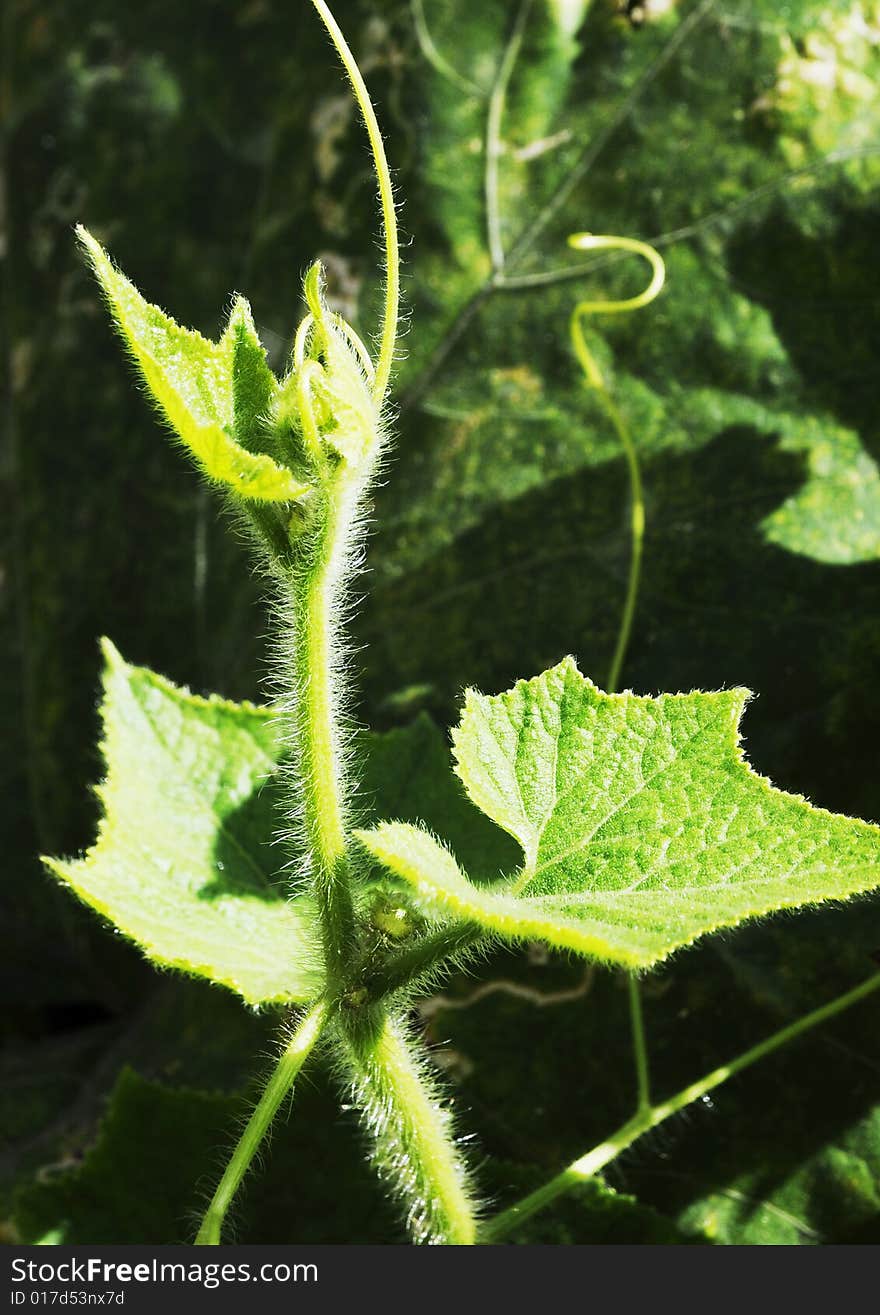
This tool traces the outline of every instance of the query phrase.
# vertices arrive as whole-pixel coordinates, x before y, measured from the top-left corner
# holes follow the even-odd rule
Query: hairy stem
[[[856,987],[799,1019],[743,1053],[727,1064],[714,1070],[662,1103],[646,1106],[607,1139],[576,1160],[547,1183],[495,1217],[481,1232],[480,1242],[491,1243],[501,1241],[523,1222],[604,1168],[645,1133],[736,1075],[818,1025],[862,1000],[880,988],[880,972]]]
[[[347,851],[342,734],[339,726],[341,689],[339,626],[341,597],[360,492],[359,483],[352,477],[339,481],[328,495],[324,514],[316,528],[305,537],[287,579],[292,640],[293,703],[291,729],[307,850],[310,860],[312,886],[319,908],[328,978],[333,989],[340,986],[351,963],[354,935],[354,915]]]
[[[475,1242],[476,1228],[468,1190],[466,1171],[453,1139],[449,1112],[435,1090],[427,1068],[413,1053],[402,1022],[386,1015],[378,1015],[374,1027],[363,1033],[349,1029],[343,1034],[342,1055],[351,1075],[354,1097],[375,1140],[375,1161],[378,1171],[404,1205],[411,1234],[416,1242],[469,1245]]]
[[[320,1000],[302,1018],[292,1034],[238,1142],[205,1214],[196,1239],[196,1245],[216,1245],[220,1243],[222,1226],[231,1203],[282,1102],[289,1093],[299,1072],[318,1040],[326,1018],[327,1004]]]
[[[370,479],[379,441],[378,431],[370,436],[372,456],[338,471],[325,488],[324,505],[311,530],[304,534],[290,560],[286,574],[293,637],[293,739],[313,886],[320,910],[326,966],[331,989],[340,990],[353,961],[355,928],[350,874],[348,870],[342,737],[339,725],[342,680],[337,629],[341,611],[343,582],[349,569],[361,498]],[[385,302],[379,359],[372,377],[372,394],[378,416],[386,394],[392,368],[399,316],[399,268],[398,233],[391,178],[378,123],[362,74],[344,36],[325,0],[312,0],[349,77],[368,134],[381,204],[386,262]],[[300,366],[300,410],[306,437],[310,441],[317,464],[327,473],[321,440],[311,406],[309,362]],[[354,331],[345,326],[345,333],[369,378],[372,368],[367,353]],[[313,305],[313,317],[321,312]]]
[[[400,268],[398,231],[391,176],[379,126],[362,74],[341,30],[324,0],[312,0],[347,72],[367,131],[375,168],[382,214],[386,277],[384,310],[379,353],[372,393],[381,404],[387,393],[394,357],[398,326],[400,293]]]
[[[474,947],[485,935],[485,929],[475,924],[457,923],[438,931],[429,933],[405,946],[368,970],[362,981],[372,1001],[379,1001],[397,990],[418,985],[419,979],[434,972],[456,956]]]

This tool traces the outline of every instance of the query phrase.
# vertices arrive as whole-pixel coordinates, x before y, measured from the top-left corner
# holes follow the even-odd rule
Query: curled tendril
[[[582,322],[589,315],[626,313],[647,306],[658,296],[665,283],[665,264],[659,253],[651,246],[636,239],[614,236],[601,236],[584,232],[571,235],[568,239],[569,245],[579,250],[611,250],[629,252],[642,256],[651,266],[652,275],[648,286],[639,295],[624,299],[605,301],[581,300],[571,314],[570,331],[572,345],[588,386],[596,391],[604,411],[614,428],[620,441],[629,474],[631,506],[630,517],[631,550],[627,588],[617,640],[606,683],[608,693],[616,690],[630,638],[638,592],[645,525],[645,508],[638,455],[626,420],[609,392],[601,371],[587,344]]]
[[[578,250],[619,250],[640,255],[651,265],[652,277],[647,288],[637,296],[623,300],[594,302],[586,301],[579,302],[579,309],[589,313],[619,313],[637,309],[647,305],[655,299],[664,286],[666,273],[663,258],[654,247],[637,239],[615,236],[596,235],[586,232],[569,235],[568,245]]]
[[[652,278],[642,293],[626,299],[598,301],[585,299],[580,301],[573,310],[570,325],[570,331],[573,348],[590,386],[597,389],[604,389],[605,385],[601,372],[587,345],[582,324],[584,318],[591,315],[626,313],[647,306],[658,296],[664,285],[666,274],[665,263],[657,250],[648,244],[635,239],[617,236],[596,235],[586,232],[569,235],[568,245],[578,250],[613,250],[633,253],[642,256],[651,266]]]

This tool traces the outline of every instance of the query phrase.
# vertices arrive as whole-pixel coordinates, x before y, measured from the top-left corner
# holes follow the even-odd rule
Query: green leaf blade
[[[273,456],[273,432],[268,422],[279,386],[268,364],[265,350],[259,338],[248,301],[240,296],[235,299],[221,344],[229,352],[232,395],[232,422],[237,442],[250,453]]]
[[[779,791],[749,767],[739,743],[739,723],[748,694],[742,690],[649,697],[603,694],[568,658],[557,667],[495,698],[469,691],[461,724],[454,736],[457,770],[472,801],[520,842],[526,862],[518,876],[491,886],[473,884],[447,850],[423,829],[392,821],[358,835],[369,851],[443,915],[473,921],[508,939],[538,938],[565,949],[631,968],[648,967],[710,932],[776,911],[864,893],[880,885],[880,828],[814,808],[802,798]]]
[[[317,390],[332,426],[327,428],[325,438],[338,455],[355,468],[375,454],[382,442],[381,409],[372,393],[372,367],[353,345],[352,331],[341,316],[334,314],[327,303],[322,266],[317,261],[307,272],[304,282],[304,295],[315,325],[315,345],[324,361]]]
[[[210,480],[249,500],[272,502],[297,501],[309,488],[265,453],[249,451],[234,438],[236,421],[233,382],[235,346],[242,314],[240,301],[233,312],[233,332],[225,334],[219,343],[212,343],[194,331],[182,327],[157,307],[150,304],[115,266],[99,243],[81,226],[76,232],[103,290],[115,325],[160,411],[201,470]]]
[[[429,833],[414,825],[405,823],[383,823],[373,830],[357,832],[358,837],[375,858],[410,886],[427,911],[433,910],[440,916],[478,924],[494,935],[514,941],[537,939],[589,957],[621,963],[631,967],[640,966],[640,959],[621,942],[611,948],[607,925],[583,915],[572,920],[549,904],[542,908],[536,902],[520,898],[509,888],[497,890],[475,886],[461,870],[452,854]]]
[[[108,774],[98,792],[105,811],[96,845],[80,861],[44,860],[50,871],[161,966],[210,979],[237,992],[250,1004],[299,1002],[312,998],[322,989],[316,924],[312,902],[301,896],[289,899],[272,883],[266,845],[269,804],[259,793],[261,783],[277,766],[281,750],[276,714],[244,704],[197,698],[143,668],[131,667],[105,640],[104,753]]]

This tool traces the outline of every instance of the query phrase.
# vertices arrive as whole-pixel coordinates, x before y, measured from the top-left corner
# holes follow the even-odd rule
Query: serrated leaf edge
[[[94,842],[80,858],[61,859],[41,854],[39,860],[51,876],[73,892],[82,903],[91,908],[153,964],[189,976],[199,977],[230,989],[252,1007],[302,1003],[301,997],[284,993],[256,998],[233,974],[218,973],[215,968],[168,956],[146,945],[119,926],[108,910],[108,906],[92,892],[82,888],[72,875],[75,870],[95,865],[102,843],[109,833],[107,813],[102,809]],[[100,638],[100,647],[105,663],[102,680],[103,694],[100,706],[102,733],[98,747],[106,772],[110,769],[105,751],[106,741],[105,707],[110,673],[136,672],[164,694],[177,698],[182,697],[195,706],[239,713],[243,711],[268,725],[280,715],[278,709],[256,705],[249,701],[235,702],[213,694],[206,697],[194,694],[185,686],[177,685],[149,668],[128,663],[110,639],[105,636]],[[103,804],[106,777],[92,789]]]
[[[843,893],[836,891],[825,897],[793,898],[791,903],[754,906],[733,921],[722,919],[686,939],[664,944],[651,958],[617,949],[610,956],[606,940],[583,933],[582,927],[563,917],[556,919],[522,915],[525,908],[535,910],[528,894],[516,895],[498,884],[484,888],[475,885],[459,866],[448,847],[426,830],[408,823],[384,821],[369,830],[355,831],[356,838],[385,866],[408,882],[428,905],[467,920],[479,919],[489,901],[493,905],[492,916],[499,920],[486,928],[512,940],[549,939],[554,945],[604,961],[636,969],[645,969],[717,931],[735,928],[745,921],[789,909],[812,907],[870,893],[880,882],[880,826],[816,806],[804,796],[775,787],[769,778],[756,771],[747,759],[740,730],[741,719],[753,693],[742,686],[728,690],[663,693],[657,696],[634,694],[631,690],[609,695],[580,671],[574,657],[569,655],[537,677],[521,679],[500,695],[487,696],[472,688],[466,689],[460,724],[451,731],[455,770],[475,806],[486,812],[478,800],[480,792],[459,756],[458,745],[468,711],[483,703],[508,696],[557,672],[563,679],[575,674],[601,702],[619,705],[633,699],[653,704],[693,699],[697,695],[709,700],[727,696],[730,702],[727,739],[720,747],[732,752],[734,764],[775,801],[780,798],[806,807],[812,815],[837,823],[842,820],[874,834],[878,843],[878,873],[875,880]],[[384,850],[376,838],[390,827],[402,827],[430,838],[454,870],[456,882],[465,887],[466,895],[451,895],[415,866]],[[613,907],[615,892],[596,893],[594,898]],[[522,846],[522,840],[510,828],[501,826]],[[673,901],[677,892],[669,893]]]
[[[212,474],[194,447],[180,435],[147,381],[141,354],[160,374],[164,374],[162,363],[142,345],[136,350],[123,328],[111,290],[106,280],[104,266],[128,285],[141,300],[145,301],[137,288],[118,267],[102,246],[84,226],[77,224],[76,235],[87,255],[110,313],[112,324],[126,351],[144,382],[148,395],[173,438],[210,482],[219,488],[230,489],[246,500],[262,502],[296,502],[312,491],[311,486],[296,479],[293,473],[264,453],[250,453],[218,424],[193,424],[194,429],[230,451],[243,468],[241,479],[271,480],[271,492],[260,494]],[[255,332],[250,305],[245,298],[236,293],[226,327],[218,344],[194,330],[181,325],[164,311],[160,312],[179,332],[214,353],[232,345],[239,324]]]

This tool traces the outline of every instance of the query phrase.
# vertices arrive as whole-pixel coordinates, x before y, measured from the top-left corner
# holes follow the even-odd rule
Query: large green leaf
[[[96,844],[82,860],[46,859],[48,869],[160,965],[208,978],[238,992],[248,1003],[303,1001],[321,988],[314,908],[305,896],[287,897],[272,877],[282,862],[269,845],[274,830],[271,803],[258,789],[277,766],[282,749],[277,715],[272,710],[195,696],[143,668],[128,666],[109,642],[104,641],[103,753],[108,773],[98,792],[105,813]]]
[[[127,664],[112,644],[105,640],[103,720],[106,779],[97,791],[105,814],[95,846],[80,860],[45,859],[50,870],[159,965],[179,969],[231,987],[252,1004],[306,1000],[321,986],[313,905],[305,895],[288,896],[278,875],[285,856],[272,842],[281,823],[285,782],[281,712],[276,708],[198,697],[144,668]],[[384,735],[360,732],[362,814],[365,820],[389,814],[441,828],[473,870],[493,876],[515,863],[516,851],[510,841],[465,799],[450,770],[441,734],[426,716]]]
[[[708,932],[777,910],[851,896],[880,885],[880,828],[831,814],[774,788],[749,768],[739,744],[738,726],[748,693],[742,690],[649,697],[604,694],[567,659],[548,672],[493,698],[469,690],[460,727],[453,733],[458,772],[472,801],[521,844],[526,861],[520,874],[496,886],[475,886],[452,856],[428,831],[390,821],[358,834],[371,853],[438,910],[513,939],[537,938],[591,957],[632,967],[647,967]]]

